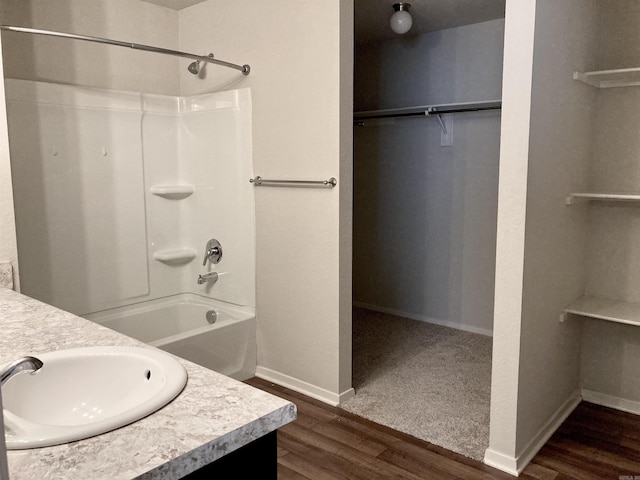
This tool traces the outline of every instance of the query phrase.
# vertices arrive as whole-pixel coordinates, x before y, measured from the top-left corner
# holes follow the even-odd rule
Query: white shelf
[[[185,198],[193,194],[194,190],[194,186],[190,185],[158,185],[150,187],[150,192],[154,195],[160,196],[164,198],[171,199],[180,199]]]
[[[581,202],[582,201],[607,201],[640,202],[640,194],[622,193],[605,193],[583,192],[578,192],[576,193],[571,193],[566,199],[566,204],[569,205]]]
[[[619,323],[637,326],[640,326],[640,303],[633,303],[590,296],[583,296],[566,308],[565,313],[573,314],[598,319]]]
[[[196,251],[190,248],[179,248],[175,249],[160,250],[153,253],[153,258],[158,261],[168,264],[182,264],[187,263],[193,260],[196,255]]]
[[[359,111],[353,113],[354,120],[360,120],[380,118],[387,118],[417,115],[425,116],[452,113],[457,113],[487,110],[500,109],[502,104],[501,100],[492,100],[490,101],[466,102],[457,103],[426,105],[414,106],[398,108],[366,111]]]
[[[625,69],[608,70],[585,72],[574,72],[573,76],[574,80],[580,81],[597,88],[608,88],[621,87],[636,86],[640,85],[640,68],[627,68]]]

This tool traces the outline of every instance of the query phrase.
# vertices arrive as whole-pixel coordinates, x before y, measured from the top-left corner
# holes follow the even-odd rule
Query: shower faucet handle
[[[215,239],[210,239],[206,245],[205,253],[203,261],[203,266],[205,266],[208,259],[211,263],[216,264],[220,262],[222,258],[222,247],[219,241]]]

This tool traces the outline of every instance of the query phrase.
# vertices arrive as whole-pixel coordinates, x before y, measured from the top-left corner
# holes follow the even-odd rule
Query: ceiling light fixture
[[[408,3],[397,3],[393,5],[394,12],[390,20],[390,26],[393,31],[398,34],[405,34],[411,29],[412,25],[412,19],[411,15],[408,11],[411,5]]]

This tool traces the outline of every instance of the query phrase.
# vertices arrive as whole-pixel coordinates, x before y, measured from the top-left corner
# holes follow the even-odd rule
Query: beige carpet
[[[474,459],[481,460],[489,442],[489,411],[492,338],[471,333],[362,309],[354,308],[353,323],[353,382],[357,396],[341,405],[347,411]]]

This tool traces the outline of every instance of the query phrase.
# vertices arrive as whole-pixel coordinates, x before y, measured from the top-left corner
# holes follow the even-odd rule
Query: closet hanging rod
[[[316,181],[312,180],[282,180],[264,179],[259,176],[254,177],[248,181],[257,187],[262,186],[285,187],[289,186],[296,187],[323,187],[332,188],[337,185],[337,180],[333,177],[327,180],[320,180]]]
[[[61,32],[6,25],[0,25],[0,30],[22,33],[26,33],[71,39],[111,45],[146,51],[150,52],[176,56],[223,66],[241,71],[245,75],[250,74],[250,66],[245,64],[241,66],[228,62],[216,59],[209,56],[202,56],[175,50],[152,46],[98,37],[73,34]]]
[[[417,116],[427,116],[444,114],[473,112],[489,110],[497,110],[501,109],[501,101],[491,101],[430,105],[370,111],[354,112],[354,122],[365,120]]]

